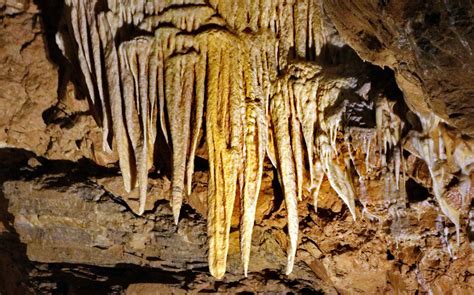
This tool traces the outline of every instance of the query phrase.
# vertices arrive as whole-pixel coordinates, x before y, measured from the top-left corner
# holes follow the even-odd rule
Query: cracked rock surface
[[[408,1],[362,1],[324,0],[324,8],[344,39],[363,59],[381,66],[386,66],[395,70],[397,81],[411,107],[421,112],[433,111],[448,121],[463,133],[472,136],[474,135],[474,96],[472,80],[474,68],[474,56],[472,51],[474,44],[473,18],[474,8],[470,1]]]

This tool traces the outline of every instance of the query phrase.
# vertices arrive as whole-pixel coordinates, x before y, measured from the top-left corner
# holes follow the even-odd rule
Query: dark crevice
[[[387,254],[387,260],[394,260],[395,258],[389,249],[388,248],[386,252]]]
[[[410,203],[414,203],[421,202],[427,199],[430,195],[428,189],[421,185],[411,178],[409,178],[405,184],[407,196]]]

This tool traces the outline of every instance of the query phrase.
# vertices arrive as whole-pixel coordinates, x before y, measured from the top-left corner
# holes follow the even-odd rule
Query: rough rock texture
[[[223,280],[212,279],[207,270],[207,244],[205,219],[190,206],[186,206],[178,226],[174,225],[172,212],[167,201],[160,201],[141,217],[136,216],[121,199],[99,185],[101,179],[115,177],[117,170],[101,168],[90,162],[49,161],[18,150],[3,150],[2,161],[14,155],[21,159],[13,164],[21,170],[13,173],[3,170],[2,222],[5,227],[2,233],[2,253],[12,253],[1,257],[3,270],[14,268],[2,277],[4,291],[8,294],[23,290],[80,294],[90,289],[92,282],[103,292],[151,292],[165,287],[173,291],[218,291],[227,292],[250,291],[289,292],[316,291],[330,294],[352,292],[369,293],[431,291],[441,294],[448,290],[468,294],[473,282],[472,269],[473,259],[468,241],[464,239],[454,256],[450,256],[443,224],[447,220],[439,219],[436,204],[428,200],[411,202],[411,208],[395,221],[382,206],[369,209],[380,219],[363,218],[355,223],[347,209],[341,208],[336,193],[323,184],[319,211],[315,214],[310,199],[299,204],[301,239],[293,273],[287,277],[281,272],[286,262],[285,248],[288,241],[284,232],[285,220],[280,196],[265,195],[274,206],[265,215],[258,215],[253,242],[249,278],[243,279],[238,250],[238,230],[232,229],[228,263],[228,272]],[[371,187],[372,196],[381,195],[382,187]],[[157,189],[156,194],[168,196],[166,190]],[[380,203],[373,199],[372,204]]]
[[[394,1],[375,0],[365,1],[323,0],[325,10],[344,39],[363,59],[381,66],[387,66],[395,71],[398,84],[404,93],[408,104],[419,112],[428,112],[433,111],[465,134],[474,136],[474,90],[473,86],[474,66],[474,8],[471,1],[412,0]]]
[[[387,182],[394,184],[390,174],[376,169],[382,160],[373,139],[368,167],[364,160],[370,152],[354,138],[365,134],[351,131],[353,154],[348,150],[341,130],[335,136],[341,157],[354,157],[350,171],[366,176],[371,181],[354,181],[355,201],[353,208],[357,221],[353,220],[350,209],[327,177],[323,178],[315,210],[314,191],[303,190],[302,201],[298,202],[299,235],[293,272],[285,276],[289,240],[284,190],[269,159],[265,159],[260,195],[257,201],[248,274],[244,279],[241,262],[239,225],[240,219],[238,197],[230,222],[227,272],[222,280],[213,279],[208,270],[207,203],[209,171],[207,147],[202,139],[197,148],[192,194],[185,198],[179,224],[175,225],[170,202],[172,186],[168,174],[153,170],[148,176],[148,196],[143,216],[139,216],[139,191],[125,192],[116,154],[102,152],[102,134],[90,113],[83,82],[55,46],[54,35],[60,25],[54,13],[61,10],[62,1],[37,1],[39,8],[31,2],[8,1],[1,3],[0,56],[2,63],[0,80],[0,293],[11,294],[39,293],[73,294],[132,294],[206,292],[284,292],[361,293],[410,293],[420,292],[470,294],[474,291],[473,247],[474,231],[473,189],[464,194],[466,184],[474,183],[474,176],[464,180],[459,171],[445,170],[450,182],[443,197],[455,204],[461,213],[460,246],[456,245],[455,227],[439,208],[429,164],[420,157],[406,152],[414,149],[408,142],[402,155],[406,164],[407,186],[396,193],[387,191]],[[413,47],[398,50],[395,58],[381,53],[375,48],[363,48],[365,35],[351,35],[349,28],[363,28],[369,20],[381,17],[373,9],[396,9],[396,3],[383,1],[363,8],[361,14],[347,2],[324,1],[326,11],[347,43],[363,58],[380,65],[390,65],[396,73],[361,63],[349,47],[325,46],[320,62],[329,68],[335,66],[334,76],[356,79],[358,86],[342,95],[359,102],[347,112],[351,124],[368,123],[371,129],[377,124],[374,109],[360,103],[360,97],[384,97],[399,102],[387,108],[390,122],[410,122],[412,114],[399,115],[403,99],[394,82],[395,77],[408,105],[418,112],[435,112],[454,126],[468,130],[472,127],[468,114],[447,119],[454,109],[473,107],[468,88],[473,84],[462,82],[472,67],[444,76],[444,72],[423,71],[423,61],[430,56]],[[420,19],[413,16],[430,11],[433,6],[408,8],[400,3],[401,8],[416,14],[392,14],[410,23]],[[433,85],[443,77],[451,77],[460,99],[455,101],[448,87]],[[332,26],[327,23],[327,36],[333,43],[342,42]],[[450,108],[436,102],[444,91],[446,100],[460,104]],[[357,20],[350,20],[353,14],[364,21],[363,25],[346,25]],[[438,33],[449,29],[448,22],[439,21]],[[457,15],[441,9],[441,20]],[[411,62],[406,72],[400,65],[405,58]],[[377,31],[384,27],[376,21],[371,27]],[[300,72],[296,71],[285,76],[290,80]],[[414,83],[409,73],[422,77]],[[470,41],[468,32],[460,35]],[[413,30],[405,33],[413,39]],[[463,59],[468,65],[470,57]]]
[[[71,83],[71,69],[57,66],[54,62],[59,62],[58,49],[50,44],[51,35],[45,32],[45,28],[49,28],[54,25],[54,20],[45,15],[43,19],[41,13],[52,13],[59,6],[51,4],[41,12],[35,5],[27,5],[28,1],[7,1],[5,11],[1,7],[0,58],[2,66],[0,70],[0,83],[1,87],[0,100],[0,147],[12,147],[25,149],[52,159],[62,159],[77,160],[85,157],[103,165],[116,161],[113,157],[102,152],[101,145],[100,131],[94,121],[89,114],[87,102],[82,94],[78,93]]]

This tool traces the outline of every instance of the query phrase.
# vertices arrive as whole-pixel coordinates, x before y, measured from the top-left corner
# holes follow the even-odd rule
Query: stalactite
[[[288,128],[288,122],[290,115],[289,104],[285,99],[284,95],[278,93],[272,97],[270,107],[275,143],[275,151],[282,185],[288,218],[289,247],[287,251],[288,258],[286,274],[290,274],[293,268],[296,251],[298,236],[297,192],[297,189],[293,155],[291,148],[290,135]]]
[[[260,190],[267,140],[267,128],[265,122],[265,106],[266,100],[263,96],[262,90],[260,86],[263,82],[257,71],[261,66],[262,61],[258,58],[259,52],[253,48],[249,47],[250,57],[250,61],[244,62],[244,75],[246,94],[244,125],[244,156],[243,161],[244,165],[241,202],[241,226],[240,230],[241,236],[241,253],[244,270],[244,275],[247,276],[248,269],[253,228],[258,197]]]
[[[294,8],[294,14],[293,12],[294,17],[295,29],[294,27],[295,33],[295,44],[296,54],[301,57],[306,57],[306,50],[308,42],[308,2],[310,1],[305,0],[303,1],[295,1]]]
[[[107,151],[111,150],[107,140],[108,132],[108,125],[104,126],[102,120],[103,114],[98,110],[101,110],[100,105],[100,99],[96,97],[96,88],[94,82],[93,72],[89,48],[88,24],[87,26],[85,13],[88,13],[84,9],[84,2],[76,0],[69,0],[65,3],[70,7],[70,12],[68,15],[68,21],[67,23],[70,28],[69,30],[73,36],[73,39],[77,42],[73,45],[78,57],[77,59],[80,69],[83,75],[85,84],[88,92],[88,97],[90,100],[92,112],[96,120],[103,128],[103,149]]]
[[[244,99],[244,90],[242,86],[243,76],[242,62],[240,54],[241,48],[234,48],[221,41],[234,42],[237,41],[222,33],[212,32],[207,36],[208,64],[207,107],[206,126],[210,168],[208,202],[209,265],[211,274],[220,279],[225,273],[231,219],[235,197],[239,190],[238,182],[242,167],[243,124],[241,115]]]
[[[299,120],[301,123],[303,136],[306,147],[306,153],[308,158],[311,183],[309,187],[313,187],[313,179],[316,178],[313,166],[313,153],[314,135],[317,119],[317,97],[318,85],[317,81],[313,83],[306,81],[307,84],[299,83],[293,83],[298,116]],[[309,88],[304,86],[310,84]]]
[[[166,103],[169,120],[172,152],[172,205],[175,222],[177,225],[184,194],[187,158],[190,142],[191,108],[194,94],[195,68],[195,62],[196,56],[188,54],[183,56],[178,56],[168,59],[166,66]]]
[[[303,171],[304,167],[303,156],[303,148],[301,130],[300,122],[298,121],[297,116],[295,104],[295,96],[294,98],[292,83],[290,82],[283,87],[283,93],[287,98],[285,99],[288,103],[290,111],[290,118],[291,134],[290,134],[292,149],[294,157],[294,165],[296,174],[297,188],[297,197],[300,202],[302,200],[303,188]]]
[[[137,181],[137,170],[136,161],[137,163],[136,152],[138,151],[140,139],[141,138],[135,95],[134,91],[135,89],[133,79],[130,69],[129,61],[127,57],[127,50],[128,44],[124,43],[119,48],[119,54],[120,76],[123,92],[123,96],[122,96],[125,115],[125,125],[128,136],[127,142],[129,145],[128,152],[132,154],[130,155],[131,171],[131,180],[129,189],[135,188]],[[115,124],[119,124],[121,116],[118,112],[116,116],[120,116]],[[125,144],[122,148],[126,148]]]
[[[147,116],[148,124],[149,128],[148,129],[149,147],[150,151],[154,151],[154,146],[158,133],[158,127],[157,123],[158,115],[158,102],[157,98],[158,92],[158,75],[162,75],[158,71],[159,56],[158,58],[159,45],[154,39],[150,49],[149,63],[148,76],[149,76],[148,80],[148,103],[148,112]],[[153,164],[153,158],[150,152],[151,157],[150,160],[151,164]]]
[[[168,134],[168,130],[165,118],[165,111],[164,113],[165,105],[165,87],[164,83],[165,71],[164,67],[165,59],[165,53],[163,47],[164,39],[165,37],[160,35],[157,39],[159,33],[157,31],[156,35],[157,49],[156,47],[157,53],[157,83],[158,91],[157,89],[158,105],[158,111],[159,123],[161,131],[167,143],[169,143]]]
[[[298,202],[310,194],[316,211],[321,185],[326,176],[332,188],[348,207],[352,217],[356,219],[354,179],[359,179],[359,199],[364,207],[362,212],[371,218],[379,218],[367,211],[367,186],[372,176],[386,180],[388,199],[403,195],[406,169],[403,151],[407,150],[426,161],[433,183],[433,191],[442,211],[455,226],[459,242],[460,211],[445,194],[446,174],[462,174],[462,192],[469,192],[470,181],[468,177],[474,168],[474,154],[472,143],[451,134],[440,118],[419,116],[424,130],[403,135],[404,121],[394,112],[394,102],[384,97],[369,100],[375,104],[375,127],[353,128],[346,117],[352,102],[342,94],[345,90],[367,101],[369,91],[357,81],[360,77],[342,77],[337,70],[315,63],[326,41],[324,21],[320,4],[313,1],[269,1],[193,0],[151,1],[109,0],[105,2],[66,0],[66,11],[69,36],[57,37],[65,54],[81,71],[90,102],[91,111],[103,131],[103,149],[110,152],[112,148],[117,152],[126,192],[138,189],[140,200],[138,214],[144,214],[148,190],[148,172],[156,163],[154,158],[156,141],[162,138],[171,150],[171,199],[174,221],[178,223],[180,210],[185,196],[192,192],[195,155],[201,138],[205,135],[209,164],[208,209],[209,268],[212,275],[219,279],[225,274],[232,215],[236,198],[240,198],[240,246],[244,275],[248,273],[255,215],[262,178],[265,155],[277,170],[285,201],[288,222],[287,275],[293,270],[298,242]],[[391,209],[395,219],[399,218],[397,209]],[[383,170],[383,176],[373,173]]]
[[[148,176],[148,172],[152,165],[153,148],[154,144],[150,139],[149,112],[148,108],[149,106],[148,96],[149,86],[148,75],[149,59],[154,42],[149,39],[139,38],[122,44],[120,52],[123,63],[122,74],[129,85],[128,99],[125,103],[127,114],[126,115],[129,134],[134,134],[130,138],[135,156],[137,171],[137,179],[139,190],[140,200],[139,215],[144,213],[147,195]],[[134,88],[134,91],[129,91]]]
[[[89,13],[85,13],[90,30],[90,37],[92,45],[93,66],[95,71],[94,76],[97,82],[96,84],[101,104],[102,123],[103,133],[103,150],[110,152],[111,148],[109,144],[109,130],[111,128],[111,111],[109,107],[110,101],[110,96],[107,97],[104,89],[105,83],[103,80],[104,76],[102,72],[101,49],[105,56],[109,50],[114,52],[109,53],[113,55],[111,63],[115,63],[114,67],[117,67],[117,55],[115,45],[111,43],[112,31],[110,24],[106,29],[104,27],[102,34],[107,34],[107,37],[101,38],[100,33],[101,28],[97,16]],[[85,4],[87,7],[86,11],[91,11],[97,5],[96,1],[86,1]],[[107,81],[107,85],[111,83],[111,81]],[[104,75],[109,77],[110,73]],[[106,63],[105,62],[107,68],[107,61]]]
[[[206,48],[207,47],[203,46],[200,48],[201,52],[201,56],[198,60],[195,66],[195,92],[193,121],[192,136],[189,157],[187,165],[186,177],[187,181],[187,193],[191,195],[192,187],[192,178],[194,171],[194,160],[199,138],[200,138],[203,120],[205,98],[205,94],[206,84],[205,86],[207,66],[208,62],[206,58],[207,56]]]
[[[318,199],[321,185],[323,181],[325,175],[320,160],[317,160],[312,169],[313,170],[313,174],[311,190],[312,195],[313,199],[314,210],[317,211],[318,205]]]
[[[420,157],[427,163],[428,169],[432,179],[433,187],[433,192],[439,204],[442,211],[456,227],[456,234],[458,243],[459,243],[460,221],[460,216],[459,211],[450,204],[447,201],[443,196],[445,191],[444,176],[445,172],[442,166],[438,165],[439,155],[435,150],[434,141],[432,137],[423,137],[415,136],[411,138],[412,144]],[[429,128],[425,127],[425,131]],[[435,133],[438,130],[434,130]]]
[[[201,26],[214,23],[223,25],[223,20],[213,16],[215,11],[211,8],[206,6],[185,6],[172,10],[168,10],[163,13],[158,15],[154,15],[144,18],[142,22],[138,25],[139,28],[146,31],[152,32],[162,25],[171,23],[177,28],[183,31],[192,32],[200,28]]]
[[[130,153],[129,143],[123,118],[124,112],[122,108],[122,92],[120,86],[120,77],[114,73],[119,73],[119,59],[111,31],[109,21],[106,14],[102,13],[98,15],[99,30],[103,48],[105,69],[108,88],[108,93],[112,115],[113,129],[117,144],[117,148],[119,156],[120,166],[122,173],[125,189],[129,192],[134,186],[134,179],[136,171],[131,167],[132,161]],[[108,135],[108,131],[104,129],[104,136]]]
[[[316,138],[316,142],[321,162],[324,172],[327,176],[331,186],[348,207],[355,221],[356,218],[354,198],[355,196],[351,178],[345,169],[340,168],[337,160],[338,156],[337,139],[338,132],[346,106],[344,102],[334,110],[334,106],[342,88],[351,86],[351,81],[337,80],[330,83],[325,83],[318,91],[318,123],[320,130],[318,137]],[[328,112],[329,108],[333,111]]]
[[[151,143],[150,134],[150,129],[148,117],[149,115],[149,104],[148,87],[149,83],[148,79],[149,59],[151,52],[152,41],[148,39],[138,39],[138,44],[134,47],[138,49],[137,51],[137,62],[138,72],[137,70],[138,77],[136,81],[138,81],[139,109],[140,122],[142,127],[143,145],[138,158],[138,173],[140,181],[140,207],[139,212],[141,215],[144,211],[147,197],[148,185],[148,172],[152,165],[152,159],[154,143]]]
[[[379,149],[380,154],[382,158],[383,163],[386,163],[388,155],[388,151],[399,145],[400,139],[400,133],[403,126],[401,121],[399,117],[395,114],[393,110],[394,102],[390,102],[385,98],[384,98],[377,101],[376,110],[376,116],[377,138]]]
[[[345,202],[349,209],[355,221],[356,218],[355,206],[354,199],[355,196],[354,192],[351,179],[347,175],[346,171],[340,168],[337,162],[338,161],[334,161],[334,151],[329,142],[330,140],[327,135],[323,134],[318,136],[318,146],[319,144],[321,162],[325,173],[327,176],[332,188],[334,189],[341,199]]]

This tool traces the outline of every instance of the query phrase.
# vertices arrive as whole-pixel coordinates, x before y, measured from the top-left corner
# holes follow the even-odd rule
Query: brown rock
[[[343,38],[363,59],[381,66],[388,66],[396,72],[397,82],[404,93],[408,105],[416,112],[427,113],[432,110],[464,134],[474,136],[474,101],[473,97],[474,57],[472,50],[474,43],[474,34],[472,29],[473,17],[473,8],[471,2],[446,2],[438,0],[428,1],[363,1],[323,0],[325,10],[328,14]]]
[[[406,157],[407,175],[427,191],[418,200],[403,188],[387,195],[385,177],[392,164],[382,167],[380,151],[374,152],[369,171],[365,171],[365,155],[361,144],[355,146],[355,160],[349,159],[346,143],[336,137],[341,167],[344,156],[356,191],[356,221],[326,179],[321,186],[317,212],[309,192],[304,188],[302,201],[298,202],[299,242],[293,271],[289,276],[283,275],[289,246],[287,212],[283,192],[275,170],[266,159],[255,217],[248,278],[243,277],[239,241],[240,195],[236,196],[230,230],[227,272],[222,280],[217,280],[208,273],[207,200],[209,177],[208,152],[203,133],[196,151],[198,156],[192,194],[185,197],[179,224],[174,224],[170,202],[171,188],[165,152],[150,170],[144,214],[140,217],[138,190],[125,191],[121,174],[117,169],[118,154],[103,152],[101,131],[93,117],[78,72],[71,72],[66,61],[60,59],[49,41],[59,28],[53,15],[61,6],[61,1],[35,1],[42,10],[29,1],[0,0],[0,156],[0,294],[50,293],[71,294],[98,293],[102,294],[211,293],[236,293],[240,292],[353,294],[412,293],[419,292],[473,294],[473,256],[472,221],[474,217],[472,206],[473,188],[466,196],[458,166],[440,161],[440,165],[446,165],[446,199],[462,211],[460,246],[456,245],[454,227],[441,213],[432,195],[432,181],[426,163],[414,155]],[[472,104],[471,6],[466,3],[456,5],[439,1],[324,1],[324,9],[313,15],[313,28],[321,28],[325,36],[317,36],[311,52],[304,46],[303,29],[284,33],[297,35],[295,53],[286,38],[279,48],[281,67],[272,79],[286,74],[286,66],[300,64],[302,77],[321,65],[329,84],[339,79],[355,84],[338,96],[350,102],[344,119],[375,134],[373,102],[386,96],[402,105],[402,97],[397,95],[397,85],[402,89],[407,107],[420,114],[435,112],[465,134],[474,135]],[[232,11],[219,4],[207,27],[230,27],[236,38],[257,38],[260,33],[243,25],[247,17],[234,20]],[[291,8],[304,12],[306,1],[289,2],[282,6],[286,24],[293,22]],[[406,116],[399,114],[404,124],[403,133],[417,131],[417,123],[406,108]],[[361,62],[343,40],[357,51],[362,58],[376,64],[393,68],[395,74]],[[463,136],[448,125],[449,146],[454,148]],[[355,174],[368,173],[365,193]],[[464,170],[469,168],[469,158],[462,158]],[[466,140],[462,149],[468,151],[473,144]],[[405,144],[403,153],[416,153]],[[202,9],[205,5],[189,6],[184,9]],[[340,105],[334,105],[327,112],[336,112]],[[341,35],[333,27],[326,13],[335,24]],[[377,147],[373,140],[370,147],[373,152]]]

